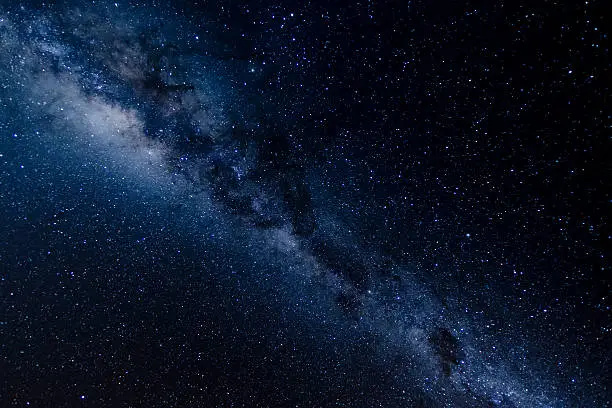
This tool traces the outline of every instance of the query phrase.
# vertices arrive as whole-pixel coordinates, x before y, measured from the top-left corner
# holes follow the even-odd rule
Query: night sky
[[[604,20],[604,1],[294,1],[0,1],[0,407],[463,407],[467,408],[602,407],[612,406],[611,231],[612,192],[609,27]]]

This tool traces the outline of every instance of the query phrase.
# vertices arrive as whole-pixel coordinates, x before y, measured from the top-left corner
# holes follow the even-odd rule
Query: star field
[[[368,407],[609,407],[610,310],[609,43],[601,2],[536,1],[526,5],[492,2],[410,1],[296,2],[67,1],[0,4],[0,155],[0,406],[68,407],[335,406]]]

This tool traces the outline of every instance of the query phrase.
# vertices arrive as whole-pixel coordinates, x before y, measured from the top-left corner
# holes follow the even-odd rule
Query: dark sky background
[[[0,13],[0,407],[202,407],[206,406],[395,407],[604,407],[610,405],[610,173],[609,39],[601,1],[576,2],[428,1],[278,2],[258,1],[181,2],[168,0],[142,3],[122,1],[1,2]]]

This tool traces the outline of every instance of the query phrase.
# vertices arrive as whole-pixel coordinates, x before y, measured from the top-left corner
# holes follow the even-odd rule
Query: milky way
[[[303,406],[509,407],[606,406],[610,338],[608,260],[605,248],[609,186],[602,179],[603,121],[600,56],[608,53],[603,28],[588,5],[579,10],[586,18],[564,23],[575,12],[552,6],[522,10],[493,6],[394,3],[358,5],[223,4],[182,6],[177,2],[142,6],[124,2],[67,2],[54,6],[33,4],[0,8],[0,189],[0,296],[0,400],[3,406]],[[537,30],[561,30],[554,40],[574,45],[575,30],[594,41],[581,54],[582,64],[537,42],[531,55],[525,42],[542,34]]]

